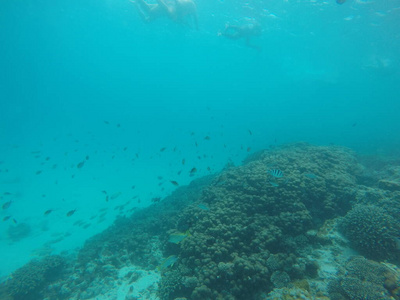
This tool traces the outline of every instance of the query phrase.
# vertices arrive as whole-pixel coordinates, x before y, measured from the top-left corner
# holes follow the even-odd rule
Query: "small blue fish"
[[[267,171],[270,175],[276,178],[282,178],[284,175],[282,171],[278,169],[271,169]]]
[[[268,182],[274,187],[278,187],[280,185],[278,183],[271,181]]]
[[[308,178],[312,179],[316,179],[318,176],[312,173],[308,173],[303,175],[306,176]]]
[[[198,204],[197,207],[203,210],[209,210],[208,206],[207,206],[204,204]]]
[[[179,258],[175,255],[171,255],[162,262],[157,268],[160,271],[162,271],[171,266],[173,266],[178,259]]]
[[[179,244],[181,242],[189,236],[191,236],[189,232],[190,231],[187,231],[184,233],[171,234],[168,241],[171,243]]]

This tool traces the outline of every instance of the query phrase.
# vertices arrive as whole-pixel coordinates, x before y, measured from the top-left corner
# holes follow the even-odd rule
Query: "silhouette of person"
[[[193,24],[196,29],[198,29],[197,10],[196,5],[193,0],[174,0],[173,4],[168,4],[163,0],[157,0],[157,3],[151,4],[148,3],[144,0],[131,0],[136,6],[140,16],[146,22],[150,22],[161,17],[165,16],[178,23],[190,26],[190,23],[188,23],[188,19],[191,19]]]
[[[254,48],[260,51],[260,47],[251,44],[250,42],[250,38],[254,36],[259,36],[262,34],[262,30],[261,25],[257,22],[253,22],[242,25],[236,25],[226,24],[225,28],[224,30],[219,32],[217,36],[223,36],[229,39],[235,40],[244,39],[246,40],[246,45],[249,47]]]

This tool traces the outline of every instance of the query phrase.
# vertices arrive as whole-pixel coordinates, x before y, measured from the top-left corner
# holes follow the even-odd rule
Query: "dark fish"
[[[151,199],[151,202],[156,203],[161,201],[161,197],[155,197]]]
[[[251,136],[252,134],[252,132],[249,128],[248,131]]]
[[[119,128],[122,126],[118,123],[117,126]]]
[[[2,209],[8,209],[10,206],[12,202],[13,201],[9,201],[7,202],[2,205]]]
[[[50,160],[50,157],[46,157],[45,160],[48,161]]]
[[[46,216],[48,215],[52,212],[54,211],[51,209],[47,210],[44,212],[45,217]]]
[[[182,159],[182,165],[186,164],[185,163],[185,159]]]
[[[162,147],[160,150],[160,152],[164,152],[166,149],[166,147]]]
[[[345,0],[336,0],[336,3],[339,4],[343,4],[347,1]]]
[[[198,143],[196,142],[195,141],[195,146],[198,147]]]
[[[14,217],[13,220],[12,220],[14,224],[17,224],[18,223],[16,219]]]
[[[107,194],[107,191],[103,190],[102,191],[103,194]]]
[[[282,171],[278,169],[270,169],[272,170],[268,170],[268,173],[272,176],[276,178],[282,178],[284,175]]]
[[[38,175],[42,173],[41,169],[40,171],[39,169],[38,172],[37,170],[35,174]]]
[[[109,200],[109,196],[107,195],[105,199],[107,203]]]
[[[76,209],[70,211],[65,215],[68,217],[72,216],[76,211]]]
[[[208,165],[207,170],[210,171],[211,171],[211,169]]]
[[[176,181],[169,181],[175,186],[179,186],[178,182]]]
[[[352,127],[356,127],[357,125],[357,123],[353,123],[352,126]]]
[[[251,147],[248,147],[247,150],[247,152],[250,152],[251,151]]]
[[[135,185],[133,185],[132,184],[131,189],[135,189]]]
[[[74,222],[73,225],[76,226],[80,226],[85,223],[84,222],[83,220],[82,220],[78,220]]]
[[[197,171],[198,170],[194,167],[195,168],[192,168],[190,172],[190,176],[194,176]]]
[[[177,172],[177,175],[180,175],[182,172],[182,170],[181,170]]]
[[[79,169],[83,167],[85,163],[85,161],[83,161],[77,164],[77,168],[79,168]]]
[[[10,219],[12,217],[10,216],[5,216],[3,219],[3,221],[6,221]]]
[[[3,195],[13,195],[9,192],[4,192]]]
[[[158,181],[159,180],[162,180],[164,178],[161,176],[157,176]]]
[[[123,192],[117,192],[111,195],[110,196],[110,200],[113,200],[119,197],[122,193]]]
[[[84,158],[87,160],[89,160],[89,156],[88,155]]]
[[[137,159],[139,156],[139,154],[137,153],[135,155]]]
[[[105,121],[103,122],[107,125],[111,124],[107,121]]]
[[[204,140],[210,140],[210,136],[206,136],[205,138],[204,136]]]
[[[129,148],[125,147],[124,146],[123,151],[125,151]]]

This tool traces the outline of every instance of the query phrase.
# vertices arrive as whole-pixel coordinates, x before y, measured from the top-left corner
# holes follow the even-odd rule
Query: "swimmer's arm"
[[[157,3],[165,10],[170,13],[170,7],[162,0],[157,0]]]

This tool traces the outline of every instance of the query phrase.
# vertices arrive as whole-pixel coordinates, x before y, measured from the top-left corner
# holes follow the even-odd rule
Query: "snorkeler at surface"
[[[239,25],[234,25],[226,24],[225,29],[221,32],[218,33],[218,36],[223,36],[233,40],[236,40],[244,38],[246,41],[246,45],[249,47],[254,48],[260,51],[260,47],[251,44],[250,42],[250,38],[254,36],[260,36],[262,32],[262,30],[261,25],[257,22],[252,22],[243,25],[237,26]]]
[[[196,5],[193,0],[174,0],[174,4],[168,4],[162,0],[157,0],[157,3],[151,4],[148,3],[144,0],[131,0],[132,3],[136,4],[136,6],[140,15],[145,22],[150,22],[160,17],[167,16],[172,20],[178,23],[191,26],[187,21],[187,17],[191,18],[193,22],[195,28],[198,29],[197,10]]]

